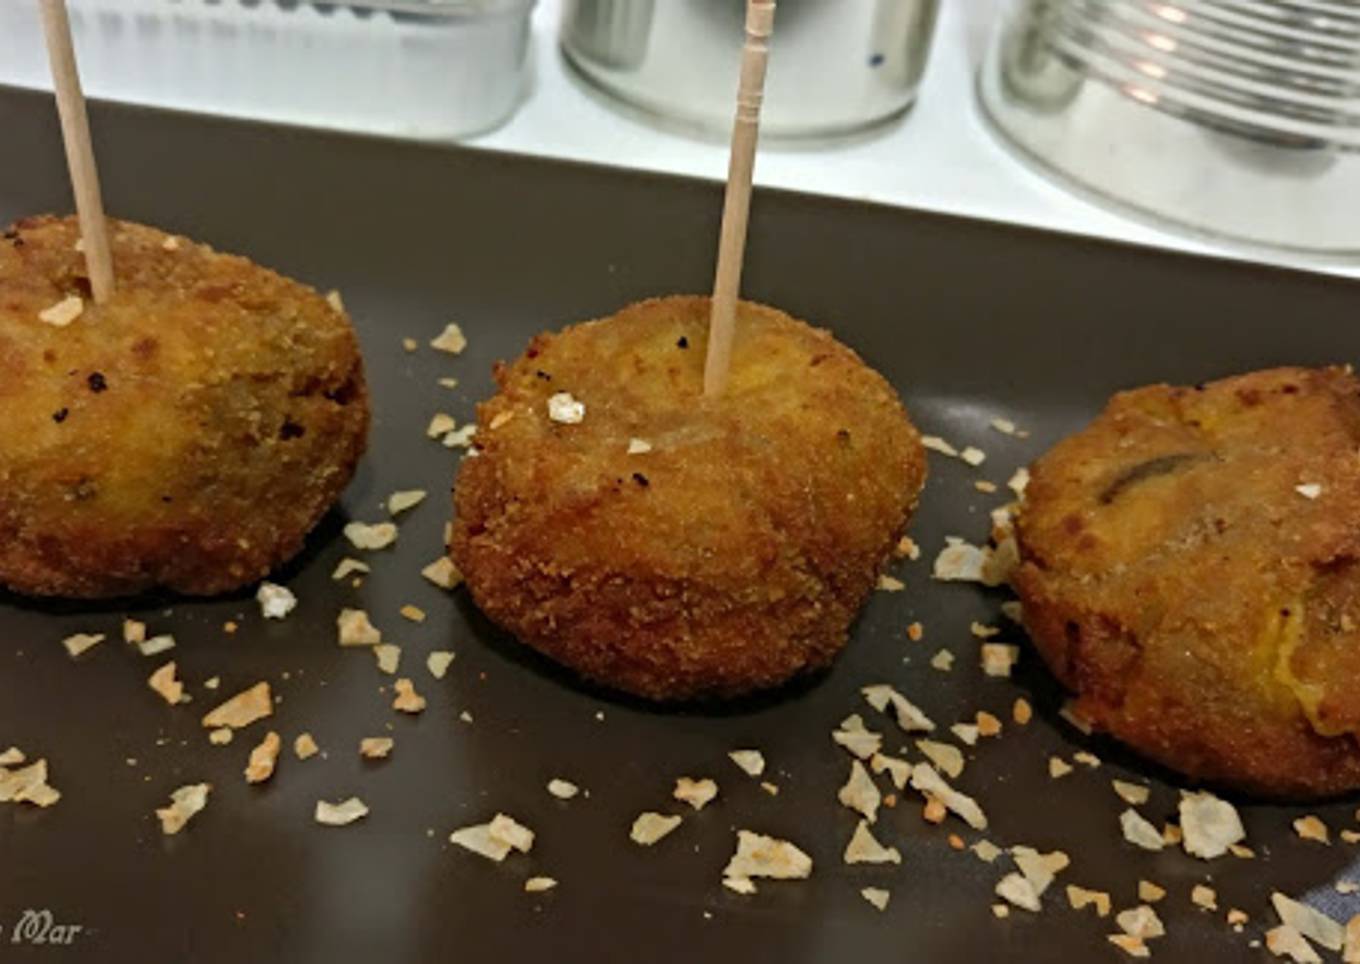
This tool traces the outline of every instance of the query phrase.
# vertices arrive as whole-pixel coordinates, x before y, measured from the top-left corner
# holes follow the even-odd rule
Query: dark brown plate
[[[981,472],[937,458],[914,533],[926,551],[922,562],[896,567],[908,591],[875,596],[834,672],[772,696],[716,709],[661,711],[582,688],[486,625],[461,593],[447,597],[417,574],[439,552],[455,455],[423,437],[428,416],[442,408],[465,420],[490,386],[490,362],[517,354],[534,331],[609,312],[640,297],[708,287],[721,194],[715,185],[584,166],[99,106],[92,116],[110,211],[200,238],[343,295],[361,330],[377,407],[372,451],[346,499],[283,578],[302,600],[289,621],[264,625],[250,596],[206,602],[155,600],[108,608],[0,599],[0,741],[49,758],[64,800],[50,811],[0,806],[0,959],[108,961],[546,961],[1119,960],[1103,937],[1114,925],[1066,908],[1063,882],[1108,890],[1129,907],[1140,875],[1169,887],[1158,959],[1241,960],[1267,920],[1269,891],[1326,890],[1351,861],[1350,847],[1304,844],[1289,829],[1301,807],[1243,806],[1257,860],[1202,863],[1177,852],[1148,855],[1121,842],[1111,777],[1153,778],[1152,819],[1173,814],[1177,790],[1111,745],[1093,744],[1107,765],[1051,782],[1045,760],[1085,743],[1056,716],[1059,699],[1028,652],[1014,683],[981,677],[969,621],[996,621],[1000,595],[928,580],[928,564],[949,532],[980,540],[993,503],[970,487],[977,476],[1003,483],[1013,469],[1092,416],[1111,390],[1154,380],[1189,382],[1269,364],[1349,361],[1360,346],[1355,285],[1283,271],[1196,259],[977,222],[761,191],[752,226],[746,294],[832,328],[899,387],[922,429],[989,452]],[[845,868],[839,858],[855,820],[834,798],[849,766],[828,732],[852,710],[903,743],[857,696],[861,684],[890,680],[946,725],[985,708],[1004,717],[1021,693],[1037,702],[1035,722],[978,748],[959,784],[988,808],[994,841],[1068,850],[1074,863],[1046,897],[1046,913],[995,920],[987,909],[1002,869],[949,849],[946,828],[925,826],[914,798],[879,818],[878,835],[904,850],[901,868]],[[0,220],[69,207],[55,113],[45,96],[0,91]],[[286,753],[272,784],[248,788],[240,775],[261,723],[226,748],[210,747],[197,720],[213,702],[199,684],[218,674],[224,696],[266,677],[283,700],[270,724],[286,739],[310,729],[329,756],[301,763]],[[116,632],[125,612],[179,637],[175,655],[196,699],[190,708],[168,709],[144,684],[155,665],[111,641],[73,664],[58,642],[73,631]],[[345,516],[375,521],[389,492],[420,486],[435,496],[403,520],[401,541],[357,592],[330,581]],[[763,884],[757,897],[738,897],[719,886],[739,826],[793,838],[816,858],[812,881]],[[406,668],[431,704],[419,719],[393,713],[370,654],[337,647],[334,620],[341,605],[362,605],[405,651]],[[651,850],[628,843],[630,821],[644,809],[680,812],[669,792],[677,774],[715,776],[722,796]],[[450,829],[487,819],[503,809],[539,832],[532,854],[494,865],[447,844]],[[179,837],[163,838],[151,813],[177,785],[206,779],[216,787],[208,807]],[[84,927],[70,948],[10,943],[26,908]],[[313,824],[314,801],[354,794],[373,809],[367,820],[342,830]],[[471,346],[462,358],[401,350],[403,335],[427,341],[451,318],[464,324]],[[736,747],[762,748],[781,792],[772,798],[725,758]],[[364,765],[356,743],[390,728],[398,743],[391,761]],[[446,681],[436,684],[422,666],[428,650],[449,647],[459,655]],[[1210,877],[1220,896],[1217,916],[1190,907],[1189,887]],[[577,781],[591,796],[562,804],[543,790],[554,775]],[[1034,435],[1022,443],[988,429],[991,415],[1009,416]],[[1353,803],[1314,808],[1335,829],[1353,826]],[[866,884],[891,888],[892,904],[880,915],[858,896]],[[536,873],[560,879],[557,892],[526,896],[521,882]],[[1247,934],[1232,935],[1222,921],[1230,905],[1253,915]],[[949,675],[927,666],[942,645],[959,657]],[[396,615],[408,601],[429,611],[422,627]],[[908,643],[904,627],[921,619],[926,640]],[[435,384],[446,373],[461,380],[453,393]]]

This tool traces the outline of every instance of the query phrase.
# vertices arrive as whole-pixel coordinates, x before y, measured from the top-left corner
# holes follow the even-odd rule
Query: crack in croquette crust
[[[1360,788],[1360,569],[1360,384],[1346,368],[1279,368],[1187,388],[1157,385],[1117,394],[1092,425],[1055,446],[1034,464],[1016,527],[1023,562],[1014,577],[1030,636],[1056,676],[1077,695],[1077,712],[1135,749],[1187,775],[1279,797],[1323,796]]]
[[[106,304],[91,302],[75,218],[37,217],[19,221],[0,240],[0,585],[28,594],[91,598],[129,595],[160,587],[198,596],[228,591],[261,578],[299,551],[307,534],[343,491],[364,449],[369,416],[363,365],[348,317],[311,289],[237,257],[134,223],[109,220],[117,287]],[[42,322],[40,313],[72,295],[84,299],[81,314],[65,328]]]
[[[833,337],[770,308],[742,303],[729,388],[716,402],[701,395],[709,300],[674,296],[640,303],[613,316],[536,337],[520,360],[496,370],[500,393],[479,407],[478,455],[465,461],[458,476],[452,553],[476,602],[490,618],[529,645],[599,683],[656,700],[727,696],[777,685],[795,675],[827,666],[846,641],[848,628],[909,519],[926,474],[924,450],[893,388]],[[547,417],[547,398],[566,391],[586,406],[581,424],[557,424]],[[645,454],[627,453],[634,437],[652,446]]]

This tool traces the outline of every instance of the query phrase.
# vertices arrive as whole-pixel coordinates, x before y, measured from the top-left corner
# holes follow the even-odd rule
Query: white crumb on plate
[[[209,712],[202,719],[202,725],[207,729],[229,728],[234,730],[243,728],[256,721],[272,715],[274,706],[268,682],[262,681],[238,693]]]
[[[76,658],[103,642],[105,638],[105,634],[86,634],[82,633],[73,635],[63,639],[63,645],[71,658]]]
[[[366,611],[346,608],[341,610],[337,618],[338,638],[340,646],[373,646],[382,642],[381,632],[372,624]]]
[[[983,643],[980,648],[980,665],[983,672],[986,676],[994,678],[1006,678],[1010,676],[1015,665],[1018,661],[1020,653],[1019,646],[1001,643]]]
[[[157,656],[176,647],[176,639],[169,634],[159,634],[136,644],[140,654],[145,657]]]
[[[400,646],[394,644],[382,643],[373,646],[373,651],[378,669],[382,672],[394,676],[399,667],[402,650]]]
[[[426,708],[427,700],[416,692],[413,682],[408,678],[398,678],[393,685],[397,695],[392,704],[393,708],[401,712],[409,714],[419,714]]]
[[[390,514],[395,516],[412,509],[421,503],[427,496],[426,490],[401,490],[393,492],[387,500],[387,509]]]
[[[391,737],[366,737],[361,739],[359,747],[360,756],[365,759],[375,760],[386,759],[395,747],[395,740]]]
[[[913,788],[938,800],[950,811],[954,813],[975,830],[985,830],[989,824],[982,809],[973,798],[951,787],[930,765],[922,763],[913,767],[910,783]]]
[[[397,541],[398,531],[395,524],[388,522],[370,524],[354,521],[345,525],[343,531],[345,536],[356,549],[374,551],[389,547]]]
[[[832,733],[832,741],[860,759],[869,759],[880,751],[882,743],[882,734],[868,730],[859,714],[852,714],[840,723],[840,727]]]
[[[922,437],[921,441],[924,448],[952,457],[959,457],[960,453],[957,449],[944,439],[938,436],[927,435]]]
[[[874,823],[883,796],[863,765],[857,758],[851,762],[850,774],[845,784],[839,789],[837,799],[844,806],[861,814],[868,822]]]
[[[897,848],[883,845],[873,834],[866,820],[860,819],[843,853],[843,860],[846,865],[865,864],[900,864],[902,860],[900,852]]]
[[[891,897],[891,892],[883,888],[871,887],[865,887],[860,890],[861,897],[874,907],[881,912],[886,910]]]
[[[256,747],[252,748],[244,774],[248,783],[255,784],[267,781],[273,775],[281,749],[281,738],[277,732],[270,731]]]
[[[719,789],[717,784],[714,780],[707,778],[695,779],[687,777],[678,777],[672,796],[677,800],[689,804],[694,810],[700,810],[716,797]]]
[[[952,779],[957,778],[963,771],[965,764],[963,755],[959,748],[949,744],[926,739],[917,739],[916,744],[917,748],[940,770]]]
[[[451,665],[455,659],[455,652],[441,650],[432,652],[427,655],[426,664],[428,671],[435,679],[440,680],[444,679]]]
[[[341,827],[349,825],[367,816],[370,811],[359,797],[351,797],[343,801],[334,804],[324,800],[318,800],[315,806],[314,813],[315,822],[327,826]]]
[[[633,843],[643,846],[651,846],[675,830],[683,820],[680,816],[670,815],[649,811],[641,814],[634,820],[630,830],[630,839]]]
[[[479,429],[475,423],[469,423],[458,429],[445,434],[441,443],[445,448],[462,448],[466,449],[471,447],[473,439]]]
[[[293,746],[295,756],[300,760],[305,760],[315,755],[319,752],[319,748],[313,736],[309,732],[305,732],[300,734],[295,738]]]
[[[554,797],[561,800],[568,800],[577,796],[580,792],[580,788],[572,782],[559,778],[552,778],[547,785],[547,792]]]
[[[1122,812],[1120,816],[1121,831],[1125,840],[1129,843],[1142,849],[1155,852],[1160,851],[1165,847],[1165,841],[1162,835],[1153,824],[1134,809],[1130,808]]]
[[[297,606],[297,599],[293,592],[286,587],[267,581],[261,583],[257,591],[256,598],[260,606],[263,619],[284,620]]]
[[[338,563],[331,576],[332,580],[340,581],[354,574],[368,574],[371,570],[369,565],[359,560],[348,557],[345,557]]]
[[[1283,924],[1294,929],[1311,941],[1330,951],[1340,951],[1345,941],[1346,931],[1344,926],[1313,907],[1295,900],[1276,890],[1271,895],[1272,905]]]
[[[1123,801],[1131,806],[1139,806],[1145,804],[1150,799],[1150,790],[1147,786],[1114,779],[1111,784],[1115,792]]]
[[[919,708],[889,684],[873,684],[862,688],[861,692],[869,705],[881,713],[891,704],[899,728],[906,732],[933,732],[936,727],[935,723]]]
[[[732,750],[728,755],[732,762],[749,775],[753,777],[758,777],[762,775],[766,766],[764,756],[759,750]]]
[[[790,842],[739,828],[736,850],[723,872],[724,878],[737,878],[806,879],[812,874],[813,861],[806,853]]]
[[[1265,941],[1267,949],[1277,957],[1288,957],[1298,964],[1321,964],[1322,959],[1316,951],[1296,929],[1286,924],[1282,924],[1266,932]]]
[[[462,576],[452,561],[446,556],[441,556],[421,570],[421,575],[428,581],[442,589],[450,590],[456,588],[462,581]]]
[[[178,705],[184,698],[184,684],[176,678],[176,663],[172,661],[160,667],[151,674],[147,681],[148,687],[158,694],[170,705]]]
[[[461,353],[467,346],[466,338],[458,324],[450,322],[445,327],[441,333],[430,342],[430,346],[437,350],[456,355]]]
[[[163,834],[172,835],[179,833],[190,820],[205,808],[211,787],[207,782],[182,786],[172,792],[170,805],[156,810],[156,815],[160,822]]]
[[[986,459],[986,454],[979,448],[972,446],[968,446],[962,450],[959,454],[960,459],[972,466],[976,467],[981,465]]]
[[[1239,816],[1233,805],[1207,792],[1183,793],[1179,806],[1180,824],[1183,835],[1183,845],[1186,852],[1202,859],[1214,859],[1226,853],[1230,845],[1241,842],[1245,837],[1245,832]]]
[[[449,414],[442,412],[436,412],[431,418],[426,429],[427,438],[440,439],[456,429],[457,425],[456,420]]]
[[[558,881],[552,877],[542,876],[536,876],[527,879],[524,884],[524,891],[527,893],[542,893],[553,889],[558,886]]]

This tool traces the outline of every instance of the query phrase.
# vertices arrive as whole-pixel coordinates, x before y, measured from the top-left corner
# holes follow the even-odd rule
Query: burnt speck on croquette
[[[519,361],[495,368],[500,392],[478,409],[477,457],[464,460],[456,484],[452,555],[478,605],[492,620],[547,656],[606,686],[660,701],[731,696],[780,684],[798,674],[826,667],[846,642],[849,627],[910,519],[925,476],[924,448],[892,386],[834,338],[771,308],[741,303],[729,387],[716,399],[703,396],[703,368],[710,308],[706,297],[671,297],[642,302],[611,317],[536,337]],[[552,421],[548,400],[562,392],[585,406],[579,423]]]
[[[76,218],[34,217],[11,226],[0,243],[0,585],[25,594],[81,598],[120,597],[161,587],[198,596],[228,591],[258,580],[299,551],[307,534],[344,489],[364,448],[369,417],[362,362],[348,317],[311,289],[239,258],[131,222],[108,221],[117,287],[106,303],[91,302]]]
[[[1190,387],[1156,385],[1117,394],[1091,426],[1059,443],[1033,465],[1016,526],[1022,561],[1013,578],[1030,636],[1055,675],[1076,694],[1077,714],[1160,763],[1191,776],[1274,797],[1314,797],[1360,788],[1360,449],[1360,383],[1347,368],[1280,368]]]

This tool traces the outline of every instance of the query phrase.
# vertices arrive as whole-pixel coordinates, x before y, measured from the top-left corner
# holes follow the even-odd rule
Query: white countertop
[[[868,136],[832,145],[764,144],[756,165],[756,184],[892,205],[965,215],[1165,248],[1292,266],[1360,279],[1360,263],[1237,248],[1167,229],[1091,203],[1025,166],[992,136],[978,112],[973,85],[989,34],[1007,0],[943,0],[937,32],[916,106],[903,118]],[[654,125],[630,112],[618,110],[565,65],[555,42],[563,0],[540,0],[534,15],[533,87],[518,113],[501,128],[467,142],[475,147],[592,162],[720,180],[726,175],[726,144],[701,140]],[[36,56],[19,65],[0,63],[0,83],[49,86]],[[86,76],[86,86],[94,96],[100,93],[101,77]],[[335,116],[333,127],[351,127],[342,116]],[[34,46],[42,44],[33,16]]]

